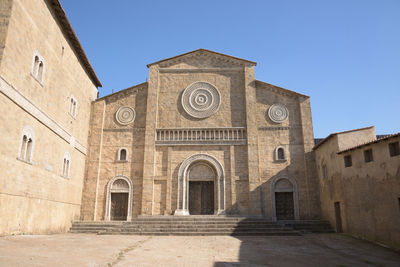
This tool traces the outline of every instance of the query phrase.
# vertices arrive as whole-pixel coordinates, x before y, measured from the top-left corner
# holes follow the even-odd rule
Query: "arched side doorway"
[[[124,176],[117,176],[112,179],[108,182],[107,189],[105,219],[107,221],[113,220],[117,220],[130,221],[132,217],[133,187],[132,181],[128,177]]]
[[[225,210],[225,180],[222,165],[212,156],[205,154],[195,154],[184,160],[180,166],[178,173],[178,199],[177,203],[178,207],[175,211],[174,215],[190,215],[189,208],[196,214],[224,214]],[[191,208],[189,207],[191,203]]]
[[[272,207],[272,217],[273,221],[282,220],[299,220],[299,212],[298,193],[298,189],[296,181],[292,178],[287,176],[278,176],[274,177],[271,183]]]

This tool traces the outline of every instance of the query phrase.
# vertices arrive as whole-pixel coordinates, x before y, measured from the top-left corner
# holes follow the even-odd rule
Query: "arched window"
[[[41,83],[43,82],[43,80],[45,69],[45,64],[44,60],[36,50],[34,53],[34,57],[33,61],[32,68],[31,72],[34,78]]]
[[[118,152],[118,160],[121,161],[127,161],[128,157],[128,153],[126,148],[120,148]]]
[[[21,140],[19,149],[18,156],[19,159],[27,162],[31,162],[32,160],[33,154],[33,150],[35,139],[34,131],[33,131],[32,127],[28,126],[25,126],[22,131]]]
[[[69,114],[74,118],[76,118],[77,112],[77,102],[76,98],[72,95],[70,96],[69,109]]]
[[[286,159],[286,154],[285,150],[283,146],[278,146],[275,150],[275,160],[278,161],[285,161]]]
[[[62,176],[66,178],[68,178],[70,173],[70,167],[71,161],[69,152],[65,152],[63,159]]]

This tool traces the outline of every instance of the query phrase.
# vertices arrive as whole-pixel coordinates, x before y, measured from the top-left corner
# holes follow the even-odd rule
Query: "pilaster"
[[[142,204],[141,215],[152,215],[153,202],[154,192],[153,192],[155,172],[155,141],[156,125],[157,117],[158,109],[157,111],[158,104],[159,76],[158,65],[149,66],[148,93],[147,97],[146,120],[145,132],[144,151],[143,182],[142,189]]]
[[[249,187],[250,214],[252,215],[261,216],[261,202],[260,187],[261,183],[259,169],[258,139],[258,133],[256,111],[256,92],[255,81],[254,66],[246,66],[244,74],[245,76],[245,90],[246,112],[247,139],[248,157],[248,165]]]

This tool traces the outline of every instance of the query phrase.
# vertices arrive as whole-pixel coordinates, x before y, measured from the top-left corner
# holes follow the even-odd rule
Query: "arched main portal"
[[[117,176],[110,180],[107,186],[106,207],[105,215],[105,220],[109,221],[112,220],[123,220],[130,221],[132,217],[132,206],[133,190],[132,181],[128,177],[124,176]]]
[[[287,176],[278,176],[273,179],[271,184],[272,206],[272,213],[274,221],[281,220],[299,220],[299,215],[298,192],[297,185],[296,181],[292,178]]]
[[[178,206],[174,214],[177,215],[191,215],[190,211],[195,214],[223,214],[225,211],[225,182],[223,169],[220,163],[212,156],[205,154],[195,154],[183,161],[178,172]]]

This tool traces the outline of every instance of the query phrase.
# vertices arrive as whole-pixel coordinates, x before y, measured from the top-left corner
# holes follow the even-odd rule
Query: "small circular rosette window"
[[[273,122],[277,123],[281,123],[287,120],[289,113],[287,108],[282,104],[274,104],[269,108],[268,112],[268,116]]]
[[[116,113],[116,119],[119,124],[126,125],[132,123],[134,120],[136,115],[134,109],[130,107],[124,106],[126,107],[120,107]]]

